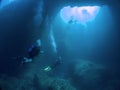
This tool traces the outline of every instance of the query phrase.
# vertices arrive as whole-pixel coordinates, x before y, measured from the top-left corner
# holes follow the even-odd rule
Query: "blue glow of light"
[[[8,5],[14,1],[16,0],[2,0],[0,6],[0,8],[2,8],[7,5]]]
[[[50,33],[51,43],[53,47],[54,52],[57,53],[57,47],[53,33],[52,29]]]
[[[67,23],[85,23],[89,21],[94,20],[99,11],[100,7],[98,6],[86,6],[78,7],[74,7],[66,6],[68,7],[63,7],[65,8],[61,9],[60,14],[62,19]]]

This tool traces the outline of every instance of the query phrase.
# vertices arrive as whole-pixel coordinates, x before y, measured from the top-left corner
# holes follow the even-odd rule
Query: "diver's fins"
[[[47,72],[51,71],[53,69],[49,66],[48,66],[44,68],[44,71]]]

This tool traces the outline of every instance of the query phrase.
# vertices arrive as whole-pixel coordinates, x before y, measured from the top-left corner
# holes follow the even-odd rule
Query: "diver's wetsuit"
[[[32,46],[29,50],[28,53],[29,54],[28,58],[32,59],[37,56],[38,56],[40,51],[40,47],[33,45]]]
[[[61,61],[61,57],[58,57],[55,62],[55,63],[51,65],[51,68],[54,69],[55,68],[62,63]]]

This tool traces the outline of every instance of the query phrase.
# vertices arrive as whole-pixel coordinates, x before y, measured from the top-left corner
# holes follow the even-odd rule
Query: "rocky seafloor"
[[[0,74],[0,86],[1,90],[119,90],[120,83],[120,79],[115,77],[116,76],[105,67],[103,67],[103,66],[88,60],[84,60],[78,59],[73,61],[75,61],[76,62],[71,62],[68,66],[69,71],[67,77],[59,77],[59,75],[54,77],[48,72],[46,72],[42,71],[42,68],[38,68],[40,64],[40,62],[36,60],[35,62],[29,63],[26,64],[23,71],[19,72],[19,75],[15,76],[11,76],[6,74]],[[52,71],[51,73],[53,73]]]

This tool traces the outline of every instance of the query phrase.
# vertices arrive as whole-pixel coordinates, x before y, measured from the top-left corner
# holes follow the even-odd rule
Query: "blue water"
[[[11,2],[7,1],[8,0],[3,0],[0,4],[0,90],[120,90],[120,72],[119,68],[120,60],[120,27],[119,23],[120,19],[120,12],[119,14],[120,4],[110,3],[104,5],[100,5],[100,9],[93,21],[91,19],[89,22],[79,23],[72,21],[72,23],[66,23],[62,20],[60,12],[63,7],[71,3],[73,1],[69,2],[42,0],[15,0]],[[37,55],[33,58],[29,58],[29,50],[32,51],[31,47],[36,45],[38,42],[40,49],[39,55]],[[24,57],[25,58],[32,61],[23,63],[22,62],[24,61]],[[41,42],[36,41],[38,40]]]

